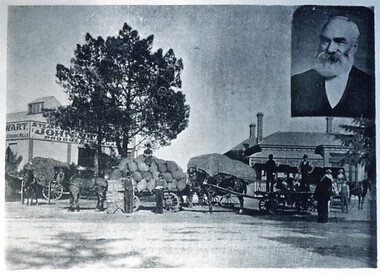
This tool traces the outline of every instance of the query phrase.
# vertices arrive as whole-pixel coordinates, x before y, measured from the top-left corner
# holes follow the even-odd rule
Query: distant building
[[[23,159],[19,167],[20,169],[26,163],[34,157],[41,157],[52,158],[61,162],[72,163],[84,166],[93,166],[94,150],[89,146],[87,141],[80,138],[76,132],[70,132],[62,130],[54,125],[48,124],[46,118],[42,116],[43,109],[49,109],[53,110],[61,106],[60,102],[53,96],[39,98],[27,104],[27,111],[6,114],[6,146],[19,156],[21,155]],[[109,155],[116,152],[115,144],[107,143],[102,148],[102,152]],[[131,156],[135,156],[131,149]],[[89,133],[88,138],[93,137]]]
[[[257,129],[257,138],[254,138],[255,135],[251,128],[250,137],[224,154],[231,158],[242,161],[257,169],[259,178],[264,174],[264,165],[268,159],[270,154],[273,154],[275,160],[280,170],[292,170],[293,174],[297,172],[297,167],[306,153],[310,162],[317,167],[344,167],[348,180],[357,180],[365,176],[362,169],[346,164],[342,161],[348,149],[343,147],[340,140],[336,139],[332,131],[332,117],[325,118],[327,121],[326,132],[293,132],[289,131],[283,132],[279,131],[263,138],[263,114],[258,112],[257,117],[258,128]]]

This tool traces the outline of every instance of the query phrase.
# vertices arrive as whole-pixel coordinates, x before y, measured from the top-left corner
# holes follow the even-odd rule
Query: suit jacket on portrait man
[[[342,97],[338,103],[334,108],[331,107],[326,94],[325,85],[325,79],[317,71],[312,69],[300,74],[292,76],[291,81],[291,113],[292,117],[301,116],[318,116],[355,117],[374,118],[375,114],[375,89],[373,77],[353,66],[349,74],[348,81]]]

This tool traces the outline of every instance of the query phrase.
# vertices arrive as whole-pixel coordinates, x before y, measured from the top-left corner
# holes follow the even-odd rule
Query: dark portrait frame
[[[374,88],[375,62],[374,14],[373,7],[345,6],[301,6],[294,11],[292,23],[291,56],[291,117],[314,116],[333,116],[358,118],[356,117],[374,118],[375,92]],[[306,92],[300,93],[296,90],[302,90],[298,88],[297,82],[294,81],[295,75],[299,75],[311,69],[313,60],[319,44],[319,33],[323,24],[332,16],[343,16],[348,18],[357,24],[360,32],[358,47],[355,57],[354,66],[370,76],[370,77],[363,82],[371,82],[368,94],[363,95],[371,97],[367,101],[373,102],[370,113],[350,112],[330,112],[323,110],[312,110],[308,111],[307,106],[303,106],[303,102],[307,105],[309,100],[295,101]],[[310,83],[304,83],[305,87]],[[352,113],[360,113],[360,115],[354,114]],[[349,107],[355,107],[354,104]]]

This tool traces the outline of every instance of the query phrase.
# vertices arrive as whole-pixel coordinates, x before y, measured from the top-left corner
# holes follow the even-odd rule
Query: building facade
[[[93,149],[88,141],[94,137],[89,134],[84,138],[80,138],[78,133],[66,131],[48,123],[46,119],[42,114],[43,109],[55,109],[62,105],[53,96],[47,97],[39,98],[28,104],[27,111],[7,114],[6,121],[6,147],[11,149],[13,153],[18,156],[22,156],[22,161],[19,166],[20,169],[30,160],[35,157],[40,157],[51,158],[66,163],[87,166],[93,165]],[[112,143],[105,143],[102,147],[102,152],[108,155],[117,155],[117,151],[116,146]],[[135,150],[131,149],[130,156],[135,157]],[[131,143],[131,148],[135,145]]]

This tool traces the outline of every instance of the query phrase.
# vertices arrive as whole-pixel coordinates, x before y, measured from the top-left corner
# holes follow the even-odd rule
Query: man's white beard
[[[315,65],[314,69],[322,76],[326,78],[333,78],[337,76],[348,72],[351,68],[353,64],[354,60],[353,54],[348,51],[347,53],[343,54],[338,51],[333,53],[329,53],[325,51],[317,53]]]

